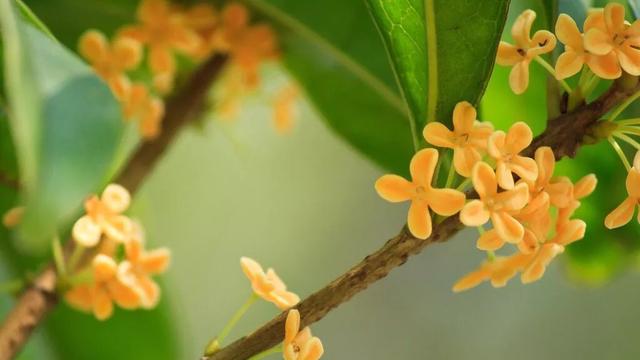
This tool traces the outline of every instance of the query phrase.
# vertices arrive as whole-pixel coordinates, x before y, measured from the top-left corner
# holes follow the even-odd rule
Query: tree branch
[[[156,139],[141,144],[131,157],[114,182],[121,184],[133,194],[137,191],[143,180],[150,174],[158,160],[183,128],[192,121],[202,106],[209,87],[218,76],[227,61],[227,57],[223,55],[215,55],[195,70],[183,88],[173,97],[168,100],[165,115],[163,119],[163,131]],[[36,327],[55,306],[58,300],[58,295],[56,290],[57,278],[53,265],[49,265],[21,295],[0,328],[0,360],[9,360],[16,356],[28,339]],[[68,241],[66,251],[73,247],[73,242]]]
[[[311,295],[296,306],[301,315],[301,327],[307,326],[321,319],[334,308],[348,301],[355,295],[373,283],[387,276],[391,270],[404,264],[410,256],[418,254],[429,244],[447,241],[463,228],[457,216],[451,216],[435,226],[431,236],[426,240],[421,240],[414,237],[404,228],[398,235],[391,239],[380,249],[364,258],[361,262],[323,288]],[[549,146],[553,149],[557,159],[566,156],[573,157],[587,135],[591,135],[592,129],[598,120],[616,105],[633,94],[640,88],[626,89],[616,82],[610,90],[593,103],[582,106],[570,113],[562,115],[548,123],[548,128],[522,153],[527,156],[532,156],[538,147]],[[273,319],[249,335],[242,338],[223,348],[211,356],[202,358],[206,360],[243,360],[275,346],[284,339],[284,325],[287,313],[283,312]],[[468,198],[477,196],[472,190],[467,193]]]

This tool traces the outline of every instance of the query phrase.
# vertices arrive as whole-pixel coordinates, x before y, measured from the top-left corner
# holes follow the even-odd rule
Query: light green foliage
[[[9,0],[2,2],[2,26],[5,49],[5,70],[8,101],[14,115],[10,118],[19,162],[24,202],[27,206],[21,229],[20,247],[25,250],[40,253],[48,248],[48,243],[61,225],[71,220],[87,194],[96,191],[104,181],[118,146],[122,125],[119,106],[107,87],[84,63],[46,35],[23,21]],[[78,106],[81,102],[92,106]]]

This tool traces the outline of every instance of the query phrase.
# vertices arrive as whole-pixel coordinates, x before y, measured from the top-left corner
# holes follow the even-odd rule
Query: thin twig
[[[163,120],[163,130],[157,139],[143,143],[134,153],[115,181],[125,187],[132,193],[136,192],[143,181],[150,173],[159,159],[175,138],[179,131],[192,121],[204,102],[208,89],[219,74],[226,63],[227,57],[223,55],[216,55],[205,62],[193,73],[185,85],[175,96],[168,100],[166,113]],[[57,277],[53,265],[49,265],[22,294],[0,328],[0,360],[6,360],[13,359],[21,349],[37,326],[55,306],[59,300],[56,290]],[[73,242],[69,241],[66,248],[68,254],[72,252]]]
[[[380,249],[364,258],[361,262],[336,279],[301,302],[296,307],[301,313],[301,327],[307,326],[319,320],[336,307],[348,301],[355,295],[364,290],[370,285],[388,275],[391,270],[404,264],[411,255],[419,254],[425,247],[433,243],[448,241],[463,227],[457,216],[453,216],[434,226],[431,236],[426,240],[416,239],[404,228],[398,235],[391,239]],[[546,131],[536,138],[523,154],[530,157],[539,146],[551,146],[557,159],[566,156],[573,157],[587,135],[591,135],[592,127],[600,118],[615,106],[629,97],[639,89],[624,89],[616,82],[609,91],[592,103],[580,107],[549,122]],[[286,312],[284,312],[250,334],[230,344],[203,360],[243,360],[273,347],[283,340]],[[475,197],[475,193],[469,190],[467,197]]]

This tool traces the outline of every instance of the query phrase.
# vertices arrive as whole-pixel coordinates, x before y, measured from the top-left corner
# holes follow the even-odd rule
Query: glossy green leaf
[[[465,100],[477,104],[487,85],[493,66],[498,43],[506,18],[509,0],[487,0],[477,1],[453,0],[367,0],[376,23],[386,44],[394,68],[406,99],[410,106],[417,129],[421,130],[427,121],[451,122],[451,114],[456,103]]]
[[[410,124],[408,119],[406,106],[397,91],[393,76],[376,30],[370,19],[365,15],[367,10],[361,1],[330,0],[319,2],[303,2],[292,0],[249,0],[248,2],[275,24],[280,31],[280,39],[283,50],[283,59],[286,66],[304,88],[307,95],[331,129],[361,152],[386,169],[401,174],[407,174],[407,165],[413,153]]]
[[[12,131],[18,155],[24,201],[27,207],[21,226],[21,245],[24,250],[41,252],[48,248],[48,243],[58,227],[70,219],[88,193],[94,192],[105,180],[106,171],[111,167],[123,128],[119,106],[104,83],[79,59],[43,33],[24,21],[10,0],[2,0],[0,16],[5,53],[5,65],[6,89],[11,115]]]

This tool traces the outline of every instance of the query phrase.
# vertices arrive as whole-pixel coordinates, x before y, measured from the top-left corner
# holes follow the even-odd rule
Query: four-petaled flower
[[[629,196],[605,218],[605,226],[610,229],[618,228],[627,224],[632,219],[636,207],[640,205],[640,150],[634,158],[633,166],[629,171],[626,180],[626,189]],[[640,222],[640,216],[639,214],[638,222]]]
[[[517,244],[522,240],[524,233],[523,225],[517,220],[513,216],[526,205],[529,199],[529,195],[528,186],[524,183],[520,183],[510,190],[498,193],[498,186],[495,173],[488,164],[481,162],[476,164],[472,172],[472,179],[473,185],[480,198],[468,202],[462,209],[460,213],[460,219],[462,223],[468,226],[480,226],[491,220],[497,236],[501,239],[507,242]]]
[[[82,35],[79,42],[79,51],[82,56],[87,59],[97,74],[108,83],[115,97],[121,100],[126,98],[130,90],[130,82],[125,72],[136,68],[140,62],[142,54],[141,44],[136,40],[129,38],[116,38],[111,45],[105,36],[101,33],[95,30],[89,30]]]
[[[454,167],[458,174],[465,177],[470,176],[473,166],[482,159],[482,155],[486,152],[487,146],[487,141],[493,130],[493,126],[489,123],[481,123],[476,120],[477,114],[475,108],[469,103],[465,101],[459,103],[454,107],[453,118],[453,132],[441,123],[437,122],[430,122],[424,129],[423,134],[427,142],[435,146],[453,149],[454,154],[453,161]]]
[[[532,60],[539,55],[551,52],[555,48],[556,42],[556,38],[551,32],[544,30],[537,31],[531,39],[530,34],[531,28],[536,16],[535,12],[531,10],[526,10],[517,18],[512,28],[512,36],[515,46],[503,41],[499,44],[496,61],[499,65],[506,66],[513,66],[509,78],[509,84],[514,93],[521,94],[527,89],[529,80],[529,65]]]
[[[633,24],[629,25],[625,20],[625,10],[623,5],[616,3],[609,3],[601,10],[591,15],[585,27],[584,44],[586,49],[591,53],[602,56],[609,56],[613,53],[622,69],[628,73],[635,76],[640,75],[640,51],[637,46],[640,46],[640,21],[636,20]]]
[[[288,291],[285,284],[278,276],[272,268],[268,268],[266,274],[260,264],[248,257],[241,257],[241,268],[251,283],[253,291],[264,300],[274,303],[279,309],[284,310],[296,305],[300,300],[299,296],[292,292]]]
[[[556,77],[559,80],[572,76],[579,72],[585,64],[600,78],[609,79],[614,79],[621,76],[621,70],[616,56],[613,51],[603,55],[598,55],[585,50],[584,43],[584,37],[574,20],[569,16],[565,14],[560,14],[556,23],[555,30],[556,35],[559,41],[565,45],[565,51],[558,58],[555,65]],[[592,19],[598,14],[591,14],[585,22],[584,27],[586,33],[591,28],[593,23]]]
[[[95,194],[85,201],[85,206],[86,214],[76,221],[72,230],[72,238],[80,245],[86,247],[91,247],[97,244],[103,234],[108,238],[117,242],[124,243],[129,237],[132,230],[132,223],[126,216],[120,214],[126,211],[130,203],[130,196],[128,191],[122,186],[115,184],[110,184],[105,189],[99,199]]]
[[[438,151],[434,149],[422,149],[412,159],[410,164],[411,182],[397,175],[385,175],[378,179],[375,185],[376,190],[381,197],[390,202],[399,202],[411,200],[411,204],[408,215],[408,228],[415,237],[422,239],[428,238],[432,231],[432,225],[430,209],[439,215],[448,216],[455,214],[464,206],[465,196],[462,192],[451,189],[438,189],[431,186],[438,159]]]
[[[319,360],[324,352],[322,343],[319,338],[313,336],[309,327],[306,327],[300,332],[300,316],[299,311],[295,309],[291,309],[288,313],[285,325],[285,338],[283,344],[283,356],[285,360]]]
[[[527,124],[523,122],[518,122],[513,124],[506,134],[502,131],[496,131],[489,137],[488,146],[488,154],[496,160],[496,174],[499,186],[505,189],[514,189],[514,181],[512,173],[514,173],[527,182],[534,182],[538,174],[538,169],[535,160],[518,154],[525,149],[531,144],[533,136],[531,130]]]

